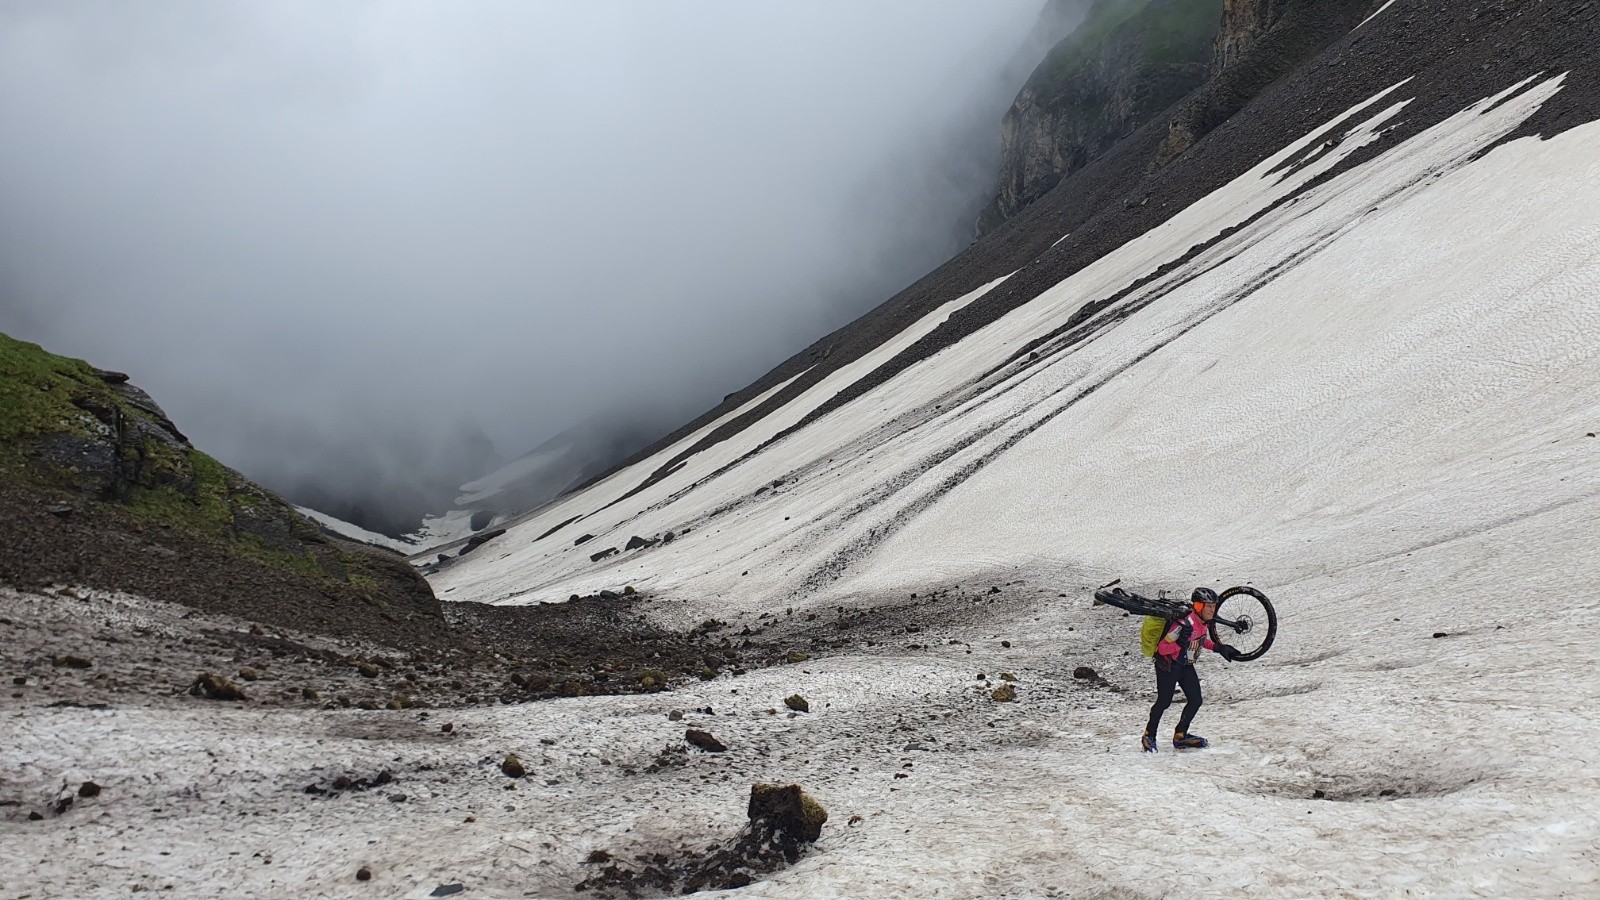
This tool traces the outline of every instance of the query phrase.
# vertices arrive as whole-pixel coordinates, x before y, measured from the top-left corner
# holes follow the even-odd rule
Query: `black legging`
[[[1202,704],[1201,686],[1193,665],[1185,661],[1174,662],[1169,665],[1157,659],[1156,674],[1158,696],[1151,708],[1146,733],[1155,738],[1161,718],[1173,700],[1175,688],[1181,686],[1186,699],[1176,731],[1185,734]]]

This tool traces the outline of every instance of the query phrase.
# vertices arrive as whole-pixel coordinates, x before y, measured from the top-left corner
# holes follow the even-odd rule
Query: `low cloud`
[[[0,330],[134,375],[204,450],[283,491],[405,516],[476,474],[486,458],[514,455],[596,414],[659,434],[712,405],[814,339],[865,311],[963,246],[995,175],[999,119],[1021,79],[1014,58],[1040,11],[1041,0],[637,3],[9,3],[0,15]]]

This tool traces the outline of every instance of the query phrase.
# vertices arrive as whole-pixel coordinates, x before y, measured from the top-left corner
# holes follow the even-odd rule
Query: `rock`
[[[523,778],[526,774],[526,770],[521,760],[514,754],[508,754],[505,758],[500,767],[502,773],[511,778]]]
[[[1013,674],[1008,672],[1004,672],[999,676],[1003,681],[1010,682],[1014,682],[1018,681],[1017,677]]]
[[[626,585],[621,593],[625,596],[634,596],[637,592],[633,586],[629,585]]]
[[[406,802],[408,798],[406,794],[399,793],[389,795],[387,799],[391,802],[396,803],[402,803]]]
[[[48,505],[45,508],[48,513],[59,518],[65,518],[71,515],[75,511],[73,507],[65,505]]]
[[[445,723],[439,727],[441,732],[447,734],[453,733],[454,729],[453,723]]]
[[[85,658],[74,655],[60,655],[51,657],[52,666],[79,669],[87,669],[92,667],[92,662]]]
[[[458,894],[465,890],[464,885],[460,883],[452,883],[438,885],[429,895],[431,897],[443,897]]]
[[[321,699],[318,691],[309,687],[303,687],[301,690],[301,695],[303,699],[314,701]]]
[[[684,717],[683,711],[679,709],[672,709],[667,715],[669,721],[682,721]]]
[[[470,530],[474,532],[479,532],[491,524],[497,513],[492,510],[477,510],[472,515],[469,524]]]
[[[611,853],[602,849],[597,849],[588,854],[585,860],[586,864],[597,864],[607,862],[613,858]]]
[[[1016,693],[1014,688],[1010,684],[1006,684],[994,690],[991,694],[992,699],[998,702],[1011,702],[1015,700]]]
[[[356,662],[355,666],[360,675],[367,678],[377,678],[381,672],[380,668],[372,663],[363,660]]]
[[[792,651],[787,654],[786,658],[789,663],[799,663],[804,662],[810,659],[809,654],[799,651]]]
[[[1083,680],[1099,680],[1100,677],[1096,670],[1087,666],[1077,666],[1073,672],[1073,678]]]
[[[28,682],[27,676],[15,676],[12,680],[13,685],[20,686],[25,686]]]
[[[102,789],[99,785],[92,781],[86,781],[80,785],[77,793],[79,797],[86,798],[92,798],[96,797],[101,793]]]
[[[574,540],[574,546],[578,546],[594,539],[596,535],[590,534],[585,534]]]
[[[197,677],[188,690],[189,695],[215,700],[230,701],[242,701],[248,699],[242,690],[231,681],[222,677],[206,673]]]
[[[493,539],[505,534],[506,529],[502,528],[493,531],[485,532],[472,536],[457,554],[458,557],[467,555],[479,547]]]
[[[342,791],[351,789],[353,782],[350,777],[341,775],[335,779],[332,786],[335,790]]]
[[[395,695],[386,703],[386,708],[390,710],[403,710],[411,708],[414,703],[408,695]]]
[[[611,547],[591,555],[590,558],[592,562],[597,562],[616,554],[618,552],[616,547]]]
[[[785,699],[784,703],[787,708],[796,712],[809,713],[809,703],[800,694],[794,694]]]
[[[362,866],[356,871],[355,876],[356,880],[363,882],[371,880],[372,874],[370,868],[366,866]]]
[[[599,598],[603,600],[612,601],[621,599],[621,595],[614,591],[608,590],[603,590],[598,593]]]
[[[1004,648],[1011,648],[1012,644],[1009,640],[1002,640],[1000,645]]]
[[[696,729],[688,729],[684,737],[688,743],[706,752],[717,753],[725,752],[729,748],[708,732]]]
[[[30,811],[27,817],[29,821],[39,821],[44,819],[44,816],[35,810],[36,811]]]
[[[828,818],[825,808],[796,784],[787,785],[761,784],[752,785],[747,811],[753,830],[775,835],[780,833],[792,840],[815,842],[820,836],[822,826]]]
[[[1434,638],[1444,638],[1449,636],[1447,632],[1436,632],[1431,636]]]
[[[249,667],[244,667],[239,670],[238,677],[244,680],[253,682],[259,679],[260,675],[258,671]]]
[[[650,542],[636,535],[631,537],[625,544],[624,549],[630,551],[642,548],[650,545]]]
[[[368,711],[374,711],[381,708],[379,703],[375,700],[371,698],[363,698],[355,703],[357,708]]]

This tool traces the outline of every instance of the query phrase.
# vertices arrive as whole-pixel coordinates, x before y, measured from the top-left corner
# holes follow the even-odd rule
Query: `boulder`
[[[514,754],[508,754],[505,758],[500,767],[503,774],[512,778],[523,778],[526,774],[526,770],[521,760]]]
[[[1077,666],[1073,672],[1073,678],[1081,680],[1099,680],[1100,677],[1096,670],[1087,666]]]
[[[753,831],[776,835],[781,834],[792,840],[814,842],[819,839],[822,826],[828,818],[825,808],[796,784],[786,785],[764,784],[753,784],[747,810]]]
[[[708,732],[696,729],[687,729],[685,738],[688,743],[706,752],[715,753],[725,752],[729,748]]]
[[[1015,689],[1009,684],[1005,684],[994,690],[991,694],[992,699],[998,702],[1011,702],[1015,700],[1016,694]]]
[[[798,694],[794,694],[785,699],[784,703],[787,708],[796,712],[809,713],[809,703],[805,698]]]

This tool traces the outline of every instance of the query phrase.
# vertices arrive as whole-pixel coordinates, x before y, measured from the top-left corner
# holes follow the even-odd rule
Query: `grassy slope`
[[[156,417],[130,402],[85,361],[49,353],[39,346],[0,334],[0,481],[57,497],[70,494],[74,503],[98,503],[131,516],[133,523],[174,530],[280,570],[321,577],[369,591],[375,581],[366,571],[369,558],[333,547],[314,524],[302,518],[280,499],[209,456],[179,441],[164,442],[125,427],[120,435],[87,408],[114,409],[126,420],[161,428]],[[40,440],[63,436],[114,443],[131,476],[113,497],[87,495],[75,472],[41,459],[34,449]]]
[[[1052,50],[1030,78],[1029,85],[1038,94],[1049,96],[1061,93],[1107,41],[1134,41],[1144,47],[1143,66],[1150,67],[1208,62],[1212,43],[1221,18],[1222,0],[1101,0],[1074,33]]]

